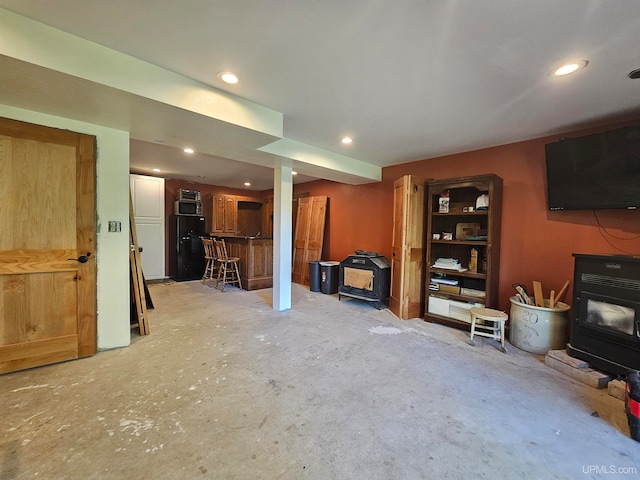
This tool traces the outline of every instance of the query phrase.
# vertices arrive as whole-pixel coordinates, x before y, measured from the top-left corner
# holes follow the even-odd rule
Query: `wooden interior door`
[[[399,318],[403,318],[403,290],[404,268],[405,264],[404,259],[404,255],[406,232],[406,225],[408,201],[406,178],[402,177],[394,182],[394,199],[392,243],[391,274],[391,283],[389,303],[389,309]]]
[[[96,166],[95,161],[96,137],[0,118],[0,223],[2,230],[0,237],[0,373],[24,369],[90,355],[96,353],[96,268],[95,259],[96,219],[95,196]]]
[[[425,271],[424,267],[426,238],[425,223],[425,180],[407,174],[394,182],[394,215],[392,241],[391,278],[391,288],[389,304],[389,308],[398,318],[405,319],[422,317],[424,310],[424,299]]]
[[[294,245],[292,275],[292,281],[295,283],[309,285],[309,274],[308,263],[312,261],[316,261],[321,259],[325,225],[327,197],[323,196],[298,198],[296,227],[294,241]]]

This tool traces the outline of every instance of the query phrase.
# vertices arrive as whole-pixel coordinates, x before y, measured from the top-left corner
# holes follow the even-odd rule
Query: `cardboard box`
[[[428,312],[433,314],[445,316],[449,316],[449,300],[447,299],[431,295],[430,294],[428,301]]]

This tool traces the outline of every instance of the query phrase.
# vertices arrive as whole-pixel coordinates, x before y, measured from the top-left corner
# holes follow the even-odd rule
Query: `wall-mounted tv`
[[[620,208],[633,209],[640,208],[640,126],[631,126],[596,134],[573,138],[565,138],[545,146],[546,160],[546,182],[547,206],[549,210],[616,209]]]

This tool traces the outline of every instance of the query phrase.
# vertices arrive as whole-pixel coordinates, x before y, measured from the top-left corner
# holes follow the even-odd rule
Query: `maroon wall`
[[[359,186],[350,186],[327,181],[317,181],[294,186],[294,194],[327,195],[330,203],[323,255],[323,260],[342,260],[355,249],[362,249],[376,251],[390,258],[391,253],[393,182],[404,175],[411,174],[433,179],[452,178],[492,173],[504,178],[499,301],[499,308],[508,310],[513,283],[523,283],[532,289],[532,280],[541,280],[546,297],[553,288],[557,293],[567,279],[573,280],[573,253],[612,254],[627,254],[640,255],[640,211],[614,210],[582,211],[547,211],[545,196],[545,163],[544,144],[561,138],[557,136],[549,137],[383,168],[383,182]],[[576,136],[617,127],[618,125],[567,134],[561,136]],[[564,299],[571,304],[572,287],[570,287]]]
[[[513,283],[523,283],[531,288],[533,279],[541,281],[547,297],[551,289],[559,290],[567,279],[573,280],[573,253],[640,255],[640,212],[623,210],[575,211],[547,211],[545,196],[545,168],[544,145],[563,136],[576,136],[616,128],[619,124],[597,129],[585,130],[480,150],[413,162],[384,168],[381,182],[355,186],[323,180],[294,185],[294,196],[313,195],[326,195],[329,199],[322,260],[342,260],[356,249],[376,251],[390,258],[393,215],[393,182],[404,175],[411,174],[430,179],[452,178],[490,173],[499,175],[504,180],[499,301],[499,308],[508,310]],[[273,191],[258,192],[171,180],[165,182],[166,215],[173,213],[173,204],[178,187],[201,190],[204,200],[212,193],[224,193],[243,196],[268,197],[273,195]],[[571,303],[571,286],[564,299]]]

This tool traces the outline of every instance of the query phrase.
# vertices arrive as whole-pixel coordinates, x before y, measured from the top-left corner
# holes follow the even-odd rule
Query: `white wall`
[[[99,126],[12,107],[0,104],[0,116],[18,120],[97,136],[97,214],[98,218],[97,233],[97,312],[98,349],[107,349],[130,345],[129,229],[129,133]],[[121,221],[122,232],[108,233],[107,220]]]

